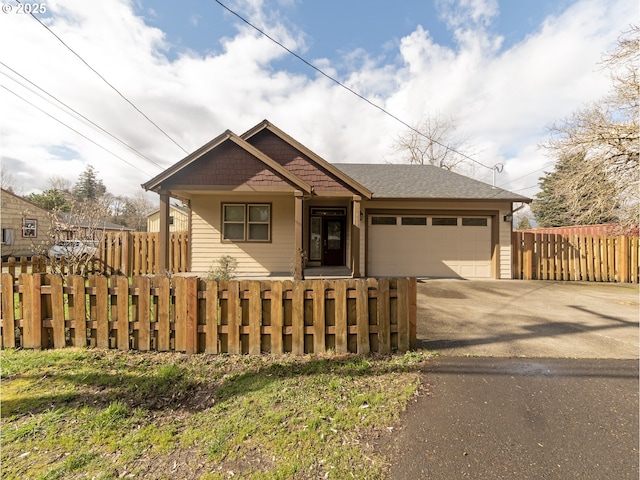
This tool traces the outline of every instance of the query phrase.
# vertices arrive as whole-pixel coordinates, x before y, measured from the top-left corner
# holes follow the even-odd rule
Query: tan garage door
[[[369,215],[368,220],[368,267],[367,274],[373,276],[393,276],[487,278],[491,278],[491,218],[484,216],[427,216],[405,215]]]

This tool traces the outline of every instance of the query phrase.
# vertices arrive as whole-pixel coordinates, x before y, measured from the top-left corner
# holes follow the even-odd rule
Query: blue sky
[[[504,164],[498,185],[526,196],[536,195],[538,177],[554,165],[540,145],[548,139],[547,127],[606,94],[611,82],[597,63],[640,12],[636,0],[367,0],[222,0],[230,7],[315,65],[412,126],[434,116],[452,120],[472,157],[485,165]],[[393,150],[393,140],[407,128],[317,73],[235,18],[213,0],[158,1],[142,0],[49,0],[43,22],[189,152],[196,149],[228,128],[240,134],[266,118],[331,162],[402,162],[402,156]],[[17,179],[22,194],[47,189],[52,177],[64,176],[73,181],[91,163],[112,193],[130,195],[161,170],[180,160],[184,154],[56,40],[53,35],[27,15],[5,14],[0,15],[0,43],[13,47],[0,49],[0,109],[0,153],[3,167]],[[14,72],[25,77],[140,152],[145,159],[38,92]],[[476,166],[464,172],[490,184],[493,171]]]

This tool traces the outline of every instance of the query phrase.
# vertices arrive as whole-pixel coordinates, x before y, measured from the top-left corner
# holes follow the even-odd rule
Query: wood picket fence
[[[49,274],[21,274],[16,283],[10,274],[2,274],[0,323],[3,348],[40,348],[91,347],[107,349],[174,351],[190,353],[231,354],[292,353],[296,355],[327,353],[404,352],[416,346],[416,309],[417,287],[415,278],[284,281],[212,281],[196,277],[138,276],[130,280],[124,276],[60,276]]]
[[[512,239],[513,265],[513,278],[518,279],[611,282],[640,283],[639,257],[640,253],[639,237],[626,236],[560,235],[514,231]]]

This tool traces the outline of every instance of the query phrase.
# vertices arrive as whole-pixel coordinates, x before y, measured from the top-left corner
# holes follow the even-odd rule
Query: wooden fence
[[[133,277],[130,283],[126,276],[90,276],[88,280],[80,276],[58,276],[50,274],[21,274],[16,283],[11,275],[2,273],[0,324],[2,334],[0,340],[3,348],[61,348],[72,346],[127,350],[145,350],[241,354],[281,353],[290,352],[297,355],[331,352],[340,353],[403,352],[416,347],[416,280],[407,278],[383,279],[288,281],[215,281],[189,277]]]
[[[119,274],[130,276],[163,273],[158,271],[157,265],[160,254],[159,233],[155,232],[108,232],[99,245],[97,257],[100,262],[100,268],[101,272],[108,275]],[[169,232],[169,261],[168,270],[172,273],[178,273],[187,272],[189,267],[189,236],[187,232]]]
[[[515,231],[512,240],[513,262],[513,278],[520,279],[555,280],[638,283],[640,279],[639,262],[640,246],[638,237],[621,236],[613,237],[603,236],[538,234]]]
[[[15,277],[22,273],[46,273],[46,261],[45,257],[38,256],[28,257],[23,256],[18,258],[13,257],[9,257],[6,261],[2,261],[2,272],[8,273]]]

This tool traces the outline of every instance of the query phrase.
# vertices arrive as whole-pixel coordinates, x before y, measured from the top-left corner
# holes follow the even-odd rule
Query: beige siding
[[[1,228],[12,232],[13,241],[1,244],[1,256],[28,256],[46,251],[53,242],[50,236],[51,230],[51,220],[47,211],[28,202],[17,196],[2,190],[0,213],[0,218]],[[36,238],[24,238],[22,234],[23,219],[32,219],[37,221]]]
[[[183,232],[189,230],[188,219],[188,214],[171,206],[170,209],[170,216],[173,217],[173,224],[168,225],[170,232]],[[160,213],[159,211],[152,214],[147,217],[147,232],[160,232]]]
[[[498,211],[499,236],[499,278],[507,279],[511,278],[511,222],[503,222],[503,217],[511,212],[511,202],[495,201],[462,201],[454,202],[432,201],[363,201],[362,209],[365,214],[380,210],[405,211],[449,211],[452,215],[460,211]],[[366,238],[368,226],[365,219],[361,233],[361,265],[366,267]]]
[[[274,274],[290,275],[294,254],[294,199],[292,195],[270,195],[240,196],[231,194],[227,196],[211,196],[203,195],[195,196],[191,199],[192,217],[192,271],[198,273],[208,272],[218,257],[229,255],[236,259],[238,263],[237,275],[242,276],[254,276]],[[234,202],[271,203],[271,242],[260,243],[246,242],[221,242],[221,204]]]

